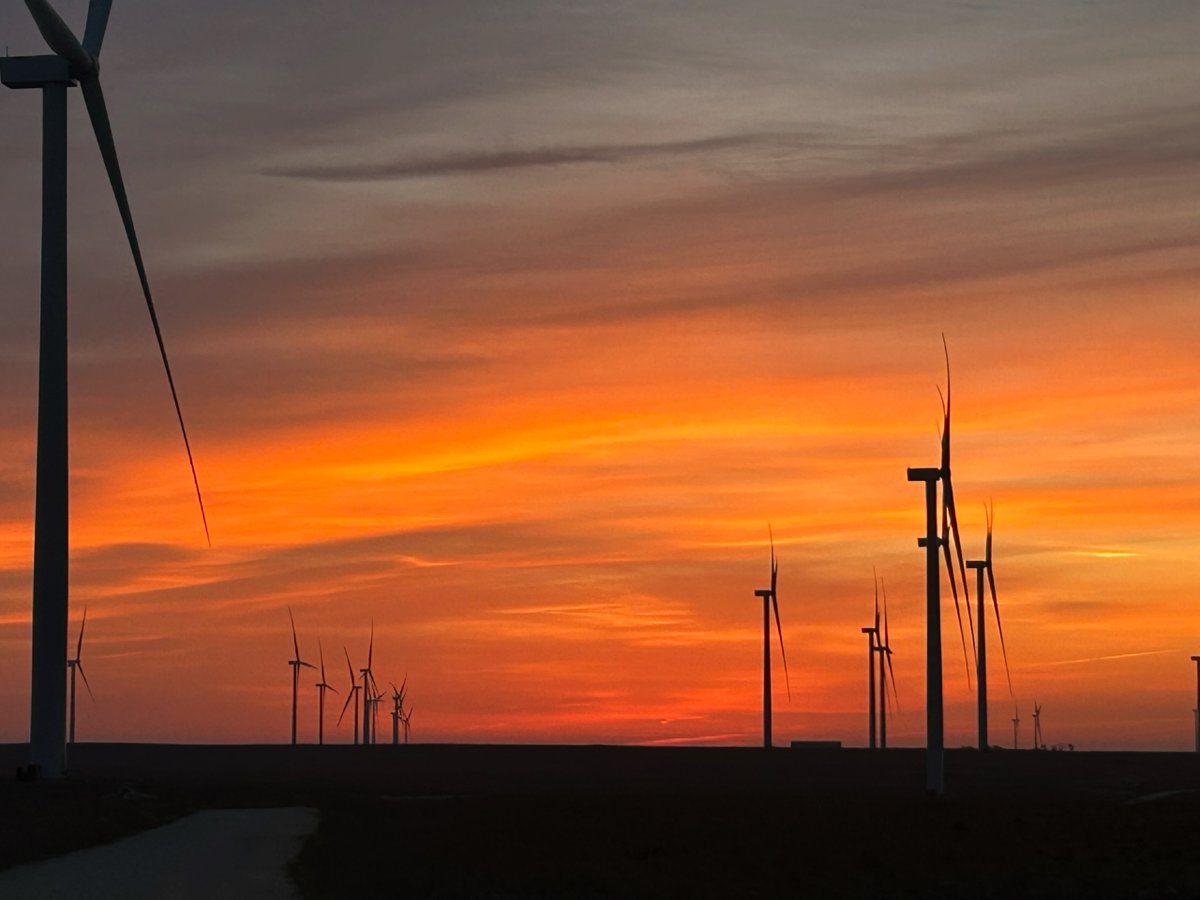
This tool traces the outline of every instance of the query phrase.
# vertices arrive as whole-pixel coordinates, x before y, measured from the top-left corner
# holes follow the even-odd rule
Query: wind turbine
[[[65,763],[65,717],[66,674],[61,662],[67,656],[69,529],[67,310],[67,88],[79,85],[128,240],[161,356],[191,468],[206,538],[208,528],[193,457],[130,211],[99,76],[99,57],[112,0],[91,0],[82,44],[46,0],[26,0],[26,5],[52,54],[0,59],[0,82],[12,89],[41,89],[43,118],[41,260],[41,309],[33,571],[30,771],[53,779],[63,774]]]
[[[1034,735],[1033,749],[1036,750],[1040,749],[1044,746],[1043,741],[1040,722],[1041,706],[1035,700],[1033,713]]]
[[[76,704],[76,671],[81,676],[90,697],[95,700],[81,662],[81,654],[86,621],[87,609],[85,605],[77,645],[76,656],[72,659],[67,659],[67,666],[70,671],[69,731],[68,742],[72,746],[75,742]]]
[[[868,697],[869,725],[868,733],[869,739],[869,749],[876,749],[876,700],[875,657],[878,652],[877,643],[880,627],[879,586],[877,574],[874,583],[875,589],[873,626],[861,628],[861,632],[867,635],[868,641],[868,682],[869,686]]]
[[[966,566],[976,571],[977,615],[978,623],[976,661],[977,669],[978,725],[979,750],[988,750],[986,630],[984,591],[983,577],[986,570],[1004,660],[1010,698],[1013,696],[1010,673],[999,610],[992,561],[994,509],[985,505],[986,531],[985,558],[981,560],[969,560]]]
[[[790,701],[790,684],[782,635],[777,598],[777,582],[778,564],[773,545],[773,535],[769,530],[770,544],[771,588],[755,590],[755,596],[763,599],[764,655],[763,696],[763,739],[765,748],[772,748],[772,712],[770,632],[771,610],[773,606],[781,650],[781,656],[784,667],[788,696]]]
[[[339,726],[348,707],[354,706],[354,719],[353,744],[358,745],[359,729],[359,707],[355,701],[358,693],[361,688],[357,683],[353,668],[347,651],[344,647],[344,652],[348,668],[350,686],[348,690],[348,695],[338,720]]]
[[[287,662],[293,669],[293,673],[291,721],[291,745],[297,745],[297,705],[299,681],[299,671],[301,667],[316,668],[312,664],[301,659],[292,610],[288,607],[294,645],[295,657]]]
[[[326,691],[332,691],[337,694],[337,690],[327,683],[326,672],[323,657],[323,648],[319,639],[319,650],[321,681],[315,685],[319,692],[319,717],[318,744],[323,746],[323,732],[324,710],[325,695]]]
[[[404,717],[403,703],[405,699],[407,679],[406,676],[401,685],[398,689],[393,681],[391,684],[393,691],[392,695],[393,705],[393,710],[391,714],[393,721],[392,741],[393,745],[398,745],[399,741],[399,729]]]
[[[953,560],[949,544],[952,536],[955,543],[965,595],[966,591],[965,569],[954,501],[950,464],[951,456],[951,392],[948,347],[943,334],[943,344],[946,361],[947,389],[943,399],[944,420],[941,436],[941,458],[939,467],[908,468],[907,481],[925,483],[926,534],[918,539],[918,546],[926,551],[926,665],[927,792],[940,796],[944,790],[944,737],[941,640],[941,585],[939,551],[941,547],[950,579],[965,654],[965,634],[962,630]],[[942,484],[941,533],[939,537],[938,485]],[[970,622],[969,596],[967,609]]]
[[[367,666],[359,670],[362,677],[363,713],[362,728],[362,743],[366,745],[373,742],[371,731],[371,721],[370,716],[371,704],[377,701],[378,688],[372,672],[373,648],[373,620],[371,627]]]
[[[404,733],[404,741],[405,745],[408,745],[410,736],[410,725],[413,712],[413,708],[410,704],[408,711],[404,714],[402,722]]]
[[[1019,749],[1018,736],[1018,730],[1020,721],[1018,708],[1014,705],[1014,716],[1012,720],[1014,737],[1014,750]]]
[[[881,582],[883,594],[883,631],[882,638],[878,641],[880,696],[880,749],[887,749],[888,688],[890,684],[896,708],[898,708],[898,693],[896,689],[892,661],[892,650],[890,646],[890,637],[888,625],[888,613],[886,591],[886,586]]]
[[[1196,753],[1200,753],[1200,655],[1191,656],[1191,660],[1197,664],[1197,708],[1194,710],[1195,744]]]
[[[371,703],[372,719],[371,724],[370,743],[373,745],[377,743],[377,739],[379,711],[379,707],[382,701],[385,697],[385,693],[377,688],[371,698]]]

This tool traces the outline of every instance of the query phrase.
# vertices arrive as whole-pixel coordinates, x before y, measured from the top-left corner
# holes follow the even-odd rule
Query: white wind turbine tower
[[[65,764],[65,723],[66,673],[61,663],[67,654],[69,540],[67,322],[67,89],[79,86],[123,224],[166,373],[189,461],[206,536],[208,530],[192,453],[140,251],[99,78],[99,58],[112,0],[91,0],[82,43],[46,0],[25,0],[51,55],[0,58],[0,81],[9,88],[41,90],[43,125],[41,255],[41,306],[32,615],[31,716],[29,758],[32,773],[53,778],[62,776]]]

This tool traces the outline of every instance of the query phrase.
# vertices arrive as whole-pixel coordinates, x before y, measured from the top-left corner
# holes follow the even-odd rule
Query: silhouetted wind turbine
[[[295,657],[287,662],[293,669],[293,681],[291,719],[291,745],[297,745],[297,707],[300,667],[316,668],[311,663],[301,660],[293,615],[289,606],[289,616],[294,645]]]
[[[159,348],[186,448],[207,539],[208,529],[194,461],[134,227],[99,77],[98,59],[110,12],[111,0],[91,0],[82,44],[46,0],[26,0],[26,5],[52,55],[0,58],[0,82],[13,89],[41,89],[43,118],[41,262],[41,309],[33,580],[30,764],[45,777],[61,777],[65,763],[65,717],[66,675],[61,662],[67,655],[68,605],[68,476],[67,255],[67,87],[80,87],[128,241]]]
[[[1014,716],[1012,720],[1014,737],[1014,750],[1019,749],[1018,736],[1018,729],[1020,721],[1018,708],[1014,705]]]
[[[887,749],[888,686],[890,685],[898,709],[898,693],[895,683],[889,632],[886,587],[881,581],[883,596],[883,636],[878,642],[877,651],[879,655],[880,709],[880,749]]]
[[[874,612],[873,625],[869,627],[862,627],[860,631],[868,636],[868,705],[869,717],[868,742],[869,749],[876,749],[876,699],[875,658],[878,651],[877,642],[880,626],[879,588],[877,574],[874,580]]]
[[[1034,707],[1032,716],[1033,720],[1034,730],[1033,749],[1038,750],[1044,746],[1043,741],[1040,722],[1041,706],[1035,700]]]
[[[337,694],[337,690],[327,683],[326,672],[323,657],[323,648],[319,638],[319,652],[321,681],[315,685],[319,692],[319,715],[318,744],[323,746],[323,732],[324,710],[325,695],[326,691],[332,691]]]
[[[410,737],[410,725],[413,712],[413,708],[410,704],[409,710],[403,715],[402,721],[404,733],[404,742],[406,746],[409,743]]]
[[[763,732],[764,748],[772,747],[772,712],[770,631],[771,609],[773,608],[781,649],[781,657],[783,662],[788,696],[790,701],[790,684],[782,635],[777,598],[777,582],[778,564],[773,545],[773,536],[769,528],[770,545],[771,585],[769,589],[756,590],[754,595],[763,599],[764,655]]]
[[[943,399],[944,419],[941,437],[941,459],[939,467],[908,468],[907,477],[910,482],[923,482],[925,487],[926,528],[924,536],[918,539],[918,546],[926,550],[926,668],[927,790],[937,796],[944,792],[944,738],[940,600],[941,588],[939,548],[943,549],[959,619],[960,633],[965,646],[965,635],[962,631],[952,559],[949,548],[950,536],[954,537],[966,594],[965,565],[962,556],[950,469],[951,425],[951,397],[948,347],[943,334],[943,342],[946,359],[947,389]],[[938,534],[938,483],[943,485],[941,517],[942,535]]]
[[[1197,706],[1194,712],[1195,724],[1195,736],[1196,752],[1200,754],[1200,655],[1190,657],[1197,665]]]
[[[976,580],[979,627],[977,631],[977,650],[976,654],[978,711],[978,735],[979,749],[984,750],[988,749],[987,718],[987,687],[986,626],[983,578],[986,570],[1004,660],[1010,698],[1013,696],[1010,673],[996,593],[992,557],[993,535],[993,509],[985,505],[986,531],[985,558],[981,560],[969,560],[966,565],[976,571]]]
[[[352,706],[354,710],[354,718],[353,743],[357,746],[359,738],[359,708],[356,700],[360,687],[357,682],[347,649],[343,648],[348,668],[349,682],[348,695],[338,720],[339,726],[347,709]]]
[[[69,736],[68,741],[72,746],[75,742],[76,706],[76,671],[83,680],[90,697],[94,700],[94,696],[81,663],[81,654],[86,622],[87,609],[85,605],[78,637],[76,655],[73,659],[67,659],[67,665],[70,671]]]
[[[386,696],[384,692],[377,688],[371,699],[372,720],[371,725],[371,744],[377,744],[377,730],[380,704]]]
[[[371,627],[367,666],[359,670],[362,677],[363,713],[362,728],[362,743],[366,745],[373,742],[371,732],[371,721],[370,716],[371,704],[377,700],[378,688],[374,678],[372,669],[373,651],[373,620]]]
[[[392,697],[393,703],[393,710],[391,715],[393,720],[393,745],[398,745],[399,741],[399,732],[400,724],[403,718],[403,705],[405,697],[407,679],[406,676],[399,688],[392,681],[391,684],[393,691]]]

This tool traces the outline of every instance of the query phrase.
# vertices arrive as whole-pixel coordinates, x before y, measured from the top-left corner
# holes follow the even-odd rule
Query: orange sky
[[[1008,744],[1014,703],[1028,741],[1032,702],[1042,703],[1045,740],[1085,748],[1190,749],[1200,625],[1191,591],[1200,575],[1200,393],[1196,377],[1194,151],[1200,148],[1194,69],[1182,80],[1181,27],[1113,10],[1088,23],[1063,14],[1060,65],[1028,68],[1045,38],[1030,22],[938,17],[944,5],[926,3],[924,20],[854,31],[832,11],[825,32],[782,21],[828,80],[803,78],[767,23],[783,6],[698,14],[663,45],[658,12],[622,22],[648,44],[588,72],[546,51],[545,73],[523,57],[488,102],[452,80],[419,101],[352,85],[334,103],[263,100],[263,122],[218,89],[215,62],[182,87],[183,99],[245,138],[236,148],[183,131],[172,146],[171,85],[134,83],[160,63],[112,28],[114,78],[126,56],[124,121],[146,151],[129,153],[129,179],[208,507],[214,547],[205,548],[179,438],[127,262],[86,144],[73,151],[72,238],[72,641],[83,604],[90,616],[83,660],[97,697],[79,710],[83,740],[284,741],[289,730],[289,605],[309,660],[321,639],[335,687],[345,682],[343,646],[360,665],[372,620],[379,682],[409,678],[414,740],[756,743],[760,738],[761,616],[753,591],[768,582],[767,522],[776,536],[792,699],[776,667],[776,737],[866,742],[863,625],[870,624],[873,568],[887,582],[900,708],[889,730],[894,744],[923,744],[924,634],[921,488],[905,481],[905,467],[937,465],[942,332],[954,364],[954,480],[968,556],[983,553],[983,503],[996,503],[995,569],[1014,684],[1010,699],[992,631],[993,739]],[[13,232],[3,261],[6,383],[0,425],[0,742],[26,738],[36,359],[36,233]],[[974,741],[974,710],[949,597],[944,613],[947,746]],[[0,115],[26,125],[4,195],[36,214],[36,117],[25,96],[3,96]],[[923,24],[938,20],[954,52],[936,64],[925,53]],[[518,18],[488,25],[514,54],[530,40]],[[302,694],[302,739],[316,735],[316,690]],[[699,55],[732,29],[731,60]],[[320,46],[320,24],[301,17],[298,35]],[[970,68],[982,46],[996,81]]]

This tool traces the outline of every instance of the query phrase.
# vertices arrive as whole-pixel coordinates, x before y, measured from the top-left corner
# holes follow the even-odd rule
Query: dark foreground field
[[[0,789],[0,866],[98,841],[202,807],[301,804],[321,808],[321,823],[292,868],[304,897],[741,897],[794,895],[826,897],[1200,897],[1200,756],[1189,754],[1002,752],[953,751],[947,755],[947,796],[936,801],[924,796],[922,751],[563,747],[178,747],[135,745],[85,745],[76,749],[72,777],[61,783],[32,785],[5,781]],[[0,762],[11,773],[24,754],[21,747],[0,747]]]

